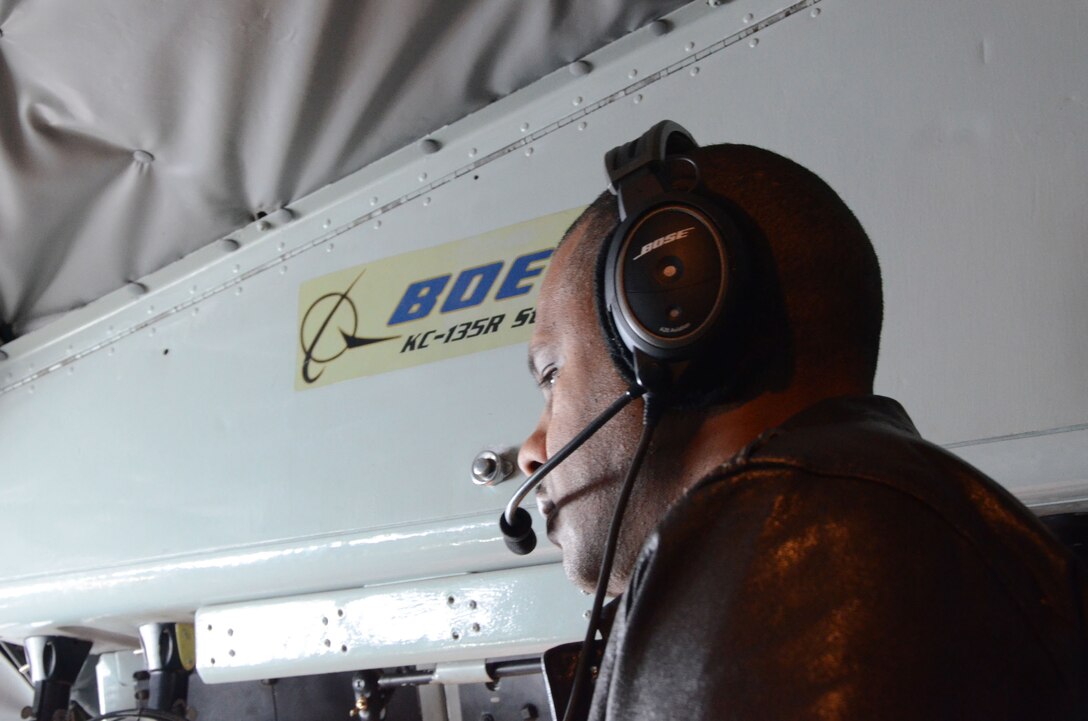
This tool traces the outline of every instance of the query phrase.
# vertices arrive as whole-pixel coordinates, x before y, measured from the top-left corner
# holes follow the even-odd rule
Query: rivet
[[[154,156],[150,153],[144,150],[137,150],[133,152],[133,159],[140,164],[148,164],[154,161]]]
[[[229,655],[230,657],[234,657],[236,654],[235,655],[235,650],[231,649],[230,651],[229,649]]]
[[[523,122],[520,127],[520,131],[523,133],[528,132],[530,125],[528,122]]]
[[[71,354],[74,350],[74,346],[70,344],[66,347],[66,353]]]
[[[441,143],[433,138],[427,138],[420,141],[419,146],[421,150],[424,154],[433,154],[438,152],[441,148]]]
[[[284,225],[292,221],[296,215],[290,209],[283,207],[278,208],[268,215],[268,221],[275,225]]]
[[[695,43],[693,42],[688,42],[685,46],[685,50],[686,52],[690,52],[694,50],[695,48]]]
[[[583,97],[579,96],[578,96],[573,99],[572,103],[574,106],[578,106],[582,104],[583,101]]]
[[[258,230],[263,232],[268,230],[272,227],[270,223],[266,220],[262,220],[258,222],[257,227]]]
[[[334,251],[335,248],[335,244],[331,243],[329,243],[326,247],[326,252],[330,253]]]
[[[476,156],[478,152],[477,148],[471,148],[468,152],[468,157],[472,158],[476,157]]]
[[[216,664],[216,660],[213,656],[211,659],[210,657],[210,663],[211,665],[215,665]]]
[[[460,638],[460,632],[455,629],[451,631],[451,636],[453,640],[459,640]]]
[[[638,104],[642,102],[643,98],[644,97],[640,94],[636,94],[633,99],[633,103]]]
[[[579,123],[578,128],[579,131],[584,131],[587,127],[587,122],[583,121]]]
[[[699,67],[697,66],[693,66],[690,70],[690,75],[693,77],[698,75],[700,71]]]
[[[431,203],[431,198],[432,197],[428,196],[424,198],[422,202],[424,206],[429,206]]]
[[[139,282],[134,281],[127,283],[126,288],[130,294],[137,297],[145,295],[149,289],[145,284]]]
[[[286,274],[288,269],[286,265],[280,266],[279,271],[281,275],[285,275]]]
[[[238,241],[232,238],[224,238],[219,241],[219,244],[222,249],[227,252],[232,252],[238,249],[240,245]]]
[[[743,18],[743,22],[746,24],[751,23],[754,19],[754,15],[751,13],[747,13]]]
[[[337,612],[338,617],[341,617],[341,619],[344,615],[344,613],[343,609],[338,609]]]
[[[241,268],[240,265],[236,264],[232,267],[232,271],[235,275],[236,274],[240,273]]]
[[[649,28],[650,32],[655,36],[661,36],[667,34],[671,29],[671,25],[668,20],[658,19],[650,23]]]
[[[325,219],[322,225],[324,229],[328,229],[332,226],[332,222],[331,219]],[[281,242],[281,248],[279,249],[283,250],[282,249],[283,244]]]
[[[373,228],[376,230],[381,228],[382,226],[382,221],[380,220],[375,220],[373,224]]]
[[[327,647],[331,647],[331,640],[329,639],[325,639],[324,644]]]
[[[447,605],[452,607],[456,602],[456,598],[452,595],[448,595],[446,601]]]
[[[148,336],[151,337],[155,336],[157,332],[157,330],[155,327],[151,327],[148,332]]]
[[[116,348],[111,346],[108,350],[108,354],[111,356],[115,355],[116,352]]]
[[[148,315],[153,315],[155,311],[155,307],[153,305],[149,305],[151,306],[148,306],[146,311]]]
[[[341,650],[342,653],[346,653],[348,650],[348,648],[346,644],[344,645],[342,645],[340,650]]]
[[[428,179],[428,175],[426,172],[422,172],[418,177],[419,182],[424,182]]]
[[[227,631],[227,635],[229,636],[233,636],[234,632],[232,628],[229,628]]]
[[[476,633],[480,632],[481,628],[480,624],[478,623],[473,623],[471,626],[471,630]]]
[[[67,371],[69,375],[74,375],[75,371],[75,366],[69,366]]]
[[[588,619],[590,618],[591,614],[590,610],[585,610],[582,615],[583,615],[583,618]]]
[[[637,69],[633,69],[629,71],[628,76],[631,79],[635,79],[638,75],[638,71]]]
[[[28,389],[28,393],[30,394],[34,394],[36,389],[34,385],[30,385]]]
[[[724,4],[725,0],[707,0],[708,6],[712,7],[716,7],[720,6]]]
[[[195,295],[198,290],[198,286],[194,285],[190,287],[189,292],[190,295]]]
[[[369,201],[371,206],[375,206],[378,204],[379,200],[378,196],[373,196]]]
[[[235,290],[235,295],[238,296],[242,295],[243,291],[243,290],[242,286],[238,286]]]
[[[280,252],[284,251],[286,246],[284,242],[281,242],[277,244],[277,250]]]
[[[191,312],[192,316],[196,316],[199,315],[199,309],[198,307],[194,307]]]
[[[324,625],[328,625],[328,621],[329,622],[327,617],[322,617],[322,624]]]
[[[527,157],[533,155],[534,151],[533,147],[530,146],[525,149],[524,153]]]
[[[748,44],[750,48],[756,48],[759,43],[759,39],[757,38],[751,38]]]
[[[810,13],[810,16],[814,18],[819,16],[821,12],[821,8],[813,8]]]
[[[591,72],[593,68],[592,64],[584,60],[580,60],[570,64],[569,70],[573,76],[583,76]]]
[[[475,610],[477,607],[477,602],[474,600],[470,600],[468,605],[471,610]]]

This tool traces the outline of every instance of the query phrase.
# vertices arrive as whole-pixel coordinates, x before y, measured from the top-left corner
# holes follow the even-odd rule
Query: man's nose
[[[546,437],[543,418],[539,424],[523,443],[518,453],[518,466],[527,477],[534,473],[546,460]]]

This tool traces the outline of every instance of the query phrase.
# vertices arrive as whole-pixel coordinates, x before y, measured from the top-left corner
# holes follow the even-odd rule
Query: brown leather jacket
[[[920,437],[901,406],[890,398],[864,397],[823,401],[765,435],[697,486],[669,514],[643,550],[627,593],[619,599],[589,718],[630,721],[640,719],[1088,719],[1088,671],[1084,575],[1075,558],[1051,537],[1026,508],[980,472]]]

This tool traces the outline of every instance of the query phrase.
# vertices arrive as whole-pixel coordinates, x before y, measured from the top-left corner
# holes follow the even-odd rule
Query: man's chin
[[[586,572],[586,569],[582,568],[577,564],[571,561],[568,554],[563,554],[563,565],[565,573],[571,583],[584,593],[588,595],[594,593],[596,585],[596,576],[589,577]]]

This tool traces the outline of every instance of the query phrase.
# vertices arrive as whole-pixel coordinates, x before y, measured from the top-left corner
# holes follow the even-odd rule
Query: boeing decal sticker
[[[298,350],[295,389],[302,390],[528,341],[535,318],[535,303],[541,278],[560,236],[583,209],[576,208],[445,244],[348,268],[307,281],[299,289]]]

